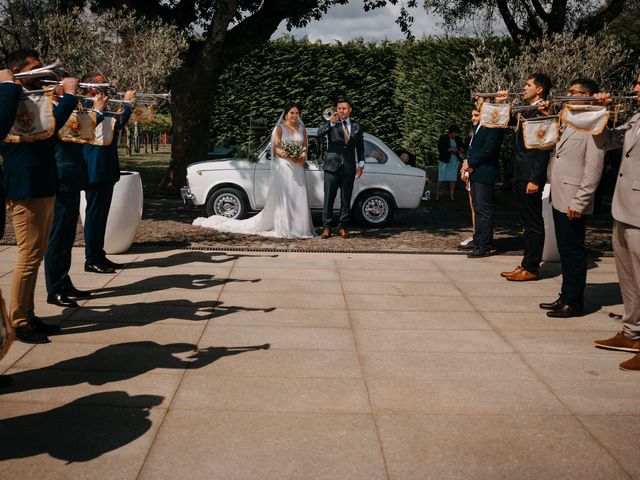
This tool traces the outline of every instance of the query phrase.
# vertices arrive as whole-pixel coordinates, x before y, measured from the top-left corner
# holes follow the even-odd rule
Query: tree
[[[95,0],[90,4],[95,10],[131,8],[137,15],[150,21],[159,19],[175,27],[189,36],[189,44],[182,65],[173,75],[171,81],[173,129],[172,160],[164,182],[165,189],[176,191],[184,184],[188,162],[207,157],[209,126],[219,78],[226,67],[267,42],[282,21],[286,20],[288,27],[304,26],[310,21],[320,19],[333,5],[346,4],[350,0],[178,0],[170,2],[163,0]],[[382,7],[387,3],[397,4],[399,0],[364,0],[364,10]],[[412,20],[404,6],[398,23],[406,31]],[[414,7],[417,0],[408,0],[405,7]]]
[[[629,4],[637,0],[573,0],[432,0],[424,0],[425,9],[442,16],[445,26],[452,30],[462,27],[474,26],[485,32],[491,32],[497,27],[502,26],[495,19],[501,19],[508,32],[517,43],[559,33],[570,33],[592,35],[600,31],[627,9]]]

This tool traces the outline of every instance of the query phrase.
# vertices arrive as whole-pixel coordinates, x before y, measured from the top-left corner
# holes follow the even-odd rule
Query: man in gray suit
[[[340,190],[340,215],[338,223],[339,235],[343,238],[349,237],[346,228],[349,219],[351,199],[355,179],[359,178],[363,171],[364,165],[364,151],[363,130],[359,124],[350,119],[352,106],[349,100],[342,98],[337,101],[336,111],[331,119],[318,129],[317,134],[318,139],[326,136],[328,140],[327,149],[323,165],[324,175],[323,230],[321,237],[326,238],[330,237],[334,220],[333,215],[333,207],[338,190]]]
[[[619,365],[622,370],[633,370],[640,371],[640,321],[640,113],[636,113],[628,122],[614,129],[607,129],[594,139],[600,148],[607,150],[622,147],[622,158],[612,203],[612,215],[614,219],[613,246],[620,287],[624,304],[623,331],[610,339],[594,341],[597,347],[608,349],[635,352],[635,356]],[[610,94],[603,93],[595,95],[604,105],[612,101]],[[638,96],[636,102],[640,105],[640,74],[635,81],[634,93]]]
[[[593,213],[595,192],[601,178],[604,164],[604,151],[597,147],[592,135],[567,125],[550,158],[549,172],[548,176],[551,186],[551,199],[555,232],[562,270],[562,283],[561,292],[558,299],[551,303],[540,303],[540,308],[548,310],[547,316],[562,318],[581,316],[583,312],[587,270],[587,254],[585,246],[585,240],[587,217]],[[599,91],[597,83],[590,79],[583,78],[572,81],[568,96],[591,96]]]

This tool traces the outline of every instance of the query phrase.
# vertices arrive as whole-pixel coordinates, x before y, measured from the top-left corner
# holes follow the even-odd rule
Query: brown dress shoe
[[[328,228],[323,228],[322,235],[321,233],[321,238],[324,239],[331,237],[331,230]]]
[[[614,337],[608,339],[602,340],[597,340],[594,342],[596,347],[606,349],[623,351],[632,352],[640,352],[640,340],[630,340],[622,331],[617,333]]]
[[[513,275],[521,270],[522,270],[522,268],[521,266],[517,266],[513,271],[505,272],[501,272],[500,275],[505,278],[510,276]]]
[[[620,364],[619,367],[621,370],[632,371],[640,371],[640,354],[636,354],[635,356],[628,360]]]
[[[510,281],[530,281],[538,279],[538,274],[530,272],[522,268],[510,276],[504,277]]]
[[[345,228],[340,228],[339,231],[339,235],[341,238],[345,238],[345,239],[349,237],[348,233]]]

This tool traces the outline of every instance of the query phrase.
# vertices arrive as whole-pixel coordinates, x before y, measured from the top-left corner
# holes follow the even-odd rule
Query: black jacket
[[[448,163],[450,160],[450,156],[452,152],[449,152],[448,149],[451,148],[450,143],[450,139],[448,134],[444,134],[439,138],[437,147],[439,152],[439,161],[441,162]],[[458,138],[454,139],[457,147],[462,148],[462,141]],[[455,154],[460,162],[461,161],[460,154]]]
[[[355,175],[356,166],[358,161],[364,161],[364,152],[363,129],[359,124],[350,119],[351,127],[350,135],[348,139],[348,143],[345,144],[342,123],[337,123],[332,127],[329,121],[317,129],[317,138],[328,137],[328,145],[323,164],[323,170],[332,172],[337,171],[343,164],[345,172],[350,175]]]
[[[534,183],[539,186],[543,186],[546,182],[546,176],[550,153],[550,150],[534,149],[527,149],[524,143],[522,126],[519,126],[516,132],[513,159],[513,177],[515,180]],[[522,116],[525,119],[540,116],[539,111],[536,110],[523,113]],[[517,119],[514,118],[510,124],[517,124]]]

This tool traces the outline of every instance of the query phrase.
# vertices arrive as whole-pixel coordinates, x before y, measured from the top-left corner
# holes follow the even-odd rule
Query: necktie
[[[349,135],[346,121],[343,121],[342,123],[343,127],[343,131],[345,144],[348,143]]]

